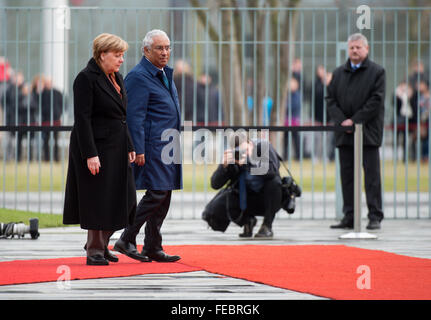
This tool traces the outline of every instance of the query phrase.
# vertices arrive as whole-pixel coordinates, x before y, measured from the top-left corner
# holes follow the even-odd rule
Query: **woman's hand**
[[[98,155],[97,157],[88,158],[87,160],[87,164],[88,168],[93,176],[99,173],[99,169],[101,166]]]
[[[134,151],[128,153],[129,162],[131,163],[135,162],[136,158],[136,152]]]

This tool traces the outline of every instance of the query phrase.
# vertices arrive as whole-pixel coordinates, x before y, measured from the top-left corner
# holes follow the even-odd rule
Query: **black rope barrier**
[[[235,131],[240,129],[249,130],[265,130],[283,132],[324,132],[335,131],[344,132],[348,131],[352,132],[356,131],[354,126],[335,126],[331,125],[325,126],[204,126],[198,125],[200,126],[181,126],[181,132],[188,128],[192,131],[196,131],[202,129],[206,129],[211,131],[231,129]],[[0,126],[0,131],[7,132],[52,132],[65,132],[73,130],[73,126],[26,126]]]
[[[214,131],[222,129],[231,129],[235,131],[240,129],[251,130],[264,130],[266,129],[270,131],[293,132],[297,132],[306,131],[311,132],[315,131],[316,132],[339,131],[344,132],[348,131],[355,132],[355,126],[335,126],[329,125],[331,126],[193,126],[187,127],[195,131],[201,129],[207,129],[211,131]],[[181,129],[184,130],[184,125]]]
[[[45,132],[49,132],[54,131],[52,132],[65,131],[71,131],[73,128],[73,126],[0,126],[0,131],[13,132],[39,132],[37,131]]]

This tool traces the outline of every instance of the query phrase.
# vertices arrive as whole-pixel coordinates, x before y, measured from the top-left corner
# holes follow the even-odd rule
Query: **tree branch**
[[[211,22],[212,21],[208,21],[208,33],[210,37],[210,39],[214,42],[218,42],[220,37],[220,36],[217,31],[217,30]],[[196,13],[200,21],[205,28],[207,24],[207,16],[203,10],[196,10]],[[189,0],[190,4],[194,7],[199,8],[201,8],[201,5],[199,4],[199,0]]]

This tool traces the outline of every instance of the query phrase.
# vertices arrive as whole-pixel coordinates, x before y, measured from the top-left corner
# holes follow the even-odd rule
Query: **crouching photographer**
[[[240,237],[251,237],[257,221],[256,216],[263,216],[263,222],[255,238],[273,238],[272,226],[275,215],[280,209],[282,205],[282,182],[279,172],[280,161],[276,152],[268,141],[252,141],[246,137],[240,138],[236,137],[234,148],[225,150],[223,160],[211,177],[211,186],[215,189],[219,189],[226,185],[205,208],[202,217],[214,230],[225,231],[231,220],[244,228],[243,233],[239,234]]]

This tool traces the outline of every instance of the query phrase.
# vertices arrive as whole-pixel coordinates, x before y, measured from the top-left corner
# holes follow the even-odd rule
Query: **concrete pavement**
[[[17,285],[0,286],[0,299],[38,300],[65,299],[71,300],[80,299],[88,300],[93,299],[184,300],[212,300],[216,299],[239,300],[297,300],[315,300],[324,298],[274,287],[258,283],[217,275],[202,271],[176,274],[146,275],[128,277],[71,281],[69,288],[63,288],[55,282]],[[333,230],[328,227],[334,222],[330,220],[296,220],[277,217],[274,223],[275,237],[271,240],[239,239],[238,234],[242,230],[232,223],[225,233],[215,232],[207,228],[206,222],[196,219],[174,219],[166,220],[162,229],[164,245],[197,244],[224,244],[232,245],[255,244],[281,245],[324,244],[340,244],[369,249],[382,250],[399,254],[431,259],[431,219],[403,219],[405,220],[389,219],[383,221],[381,230],[371,232],[378,236],[378,240],[341,240],[337,238],[347,230]],[[28,235],[23,239],[0,239],[0,261],[54,258],[80,256],[85,256],[83,246],[86,240],[86,231],[76,227],[63,228],[41,229],[39,239],[32,241]],[[112,245],[121,233],[117,231],[111,239]],[[139,234],[137,243],[142,243],[143,235]],[[367,225],[365,219],[362,225]]]

